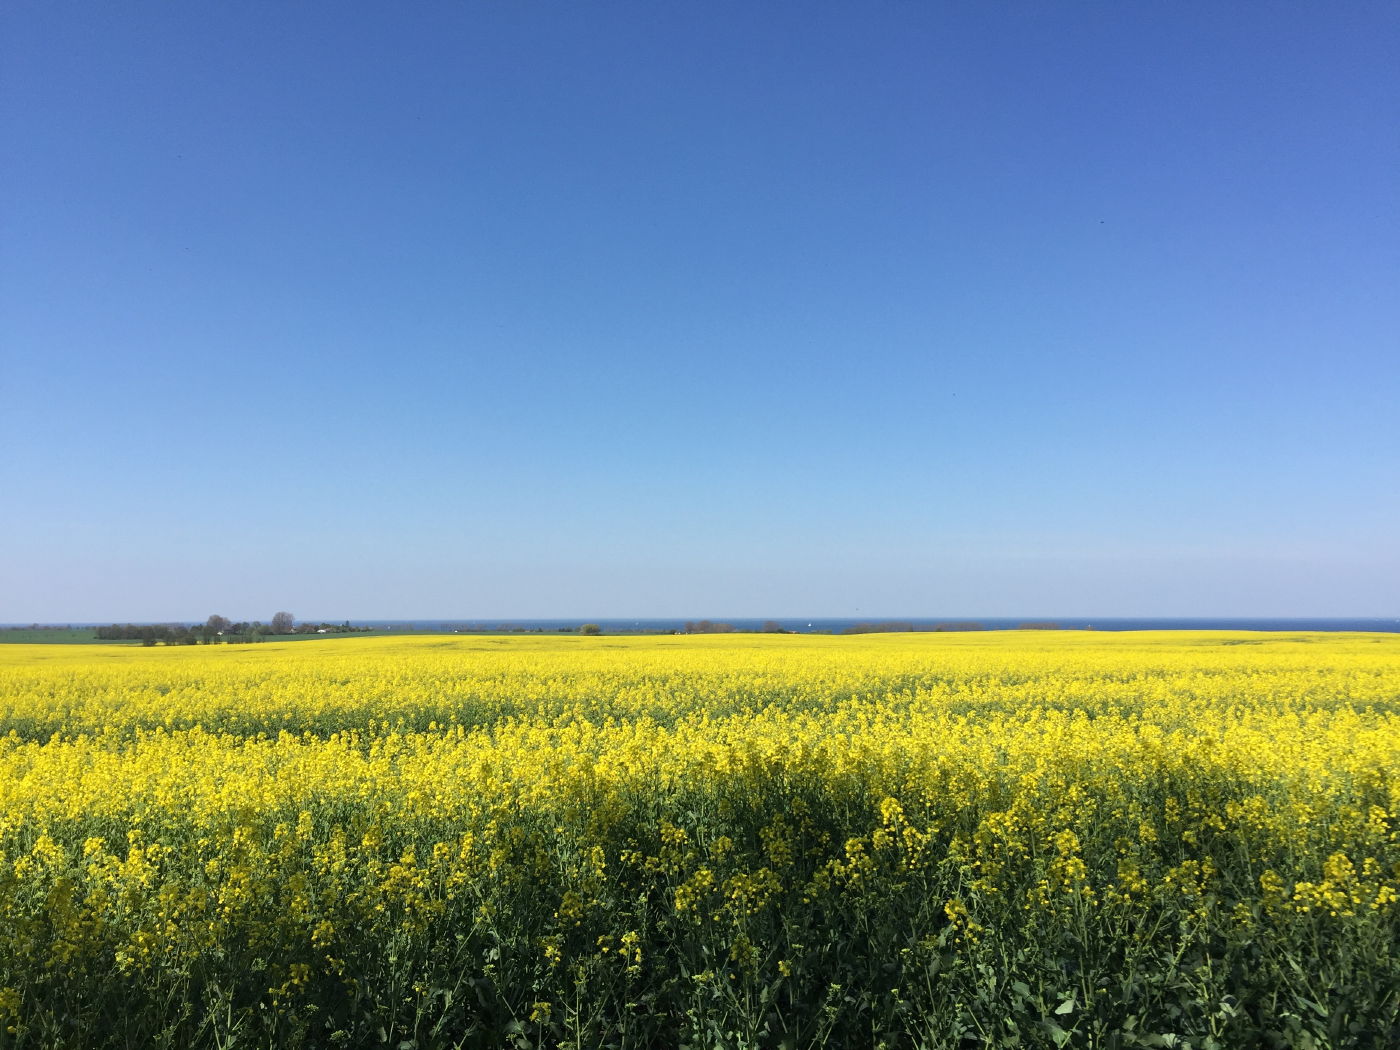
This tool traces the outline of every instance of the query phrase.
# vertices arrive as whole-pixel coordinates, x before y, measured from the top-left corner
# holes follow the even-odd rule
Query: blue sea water
[[[738,631],[759,631],[773,621],[785,632],[841,634],[859,625],[889,625],[889,630],[1011,630],[1031,626],[1052,625],[1061,629],[1109,631],[1213,630],[1279,632],[1367,632],[1400,633],[1400,618],[1285,618],[1239,617],[1206,618],[1022,617],[883,617],[813,618],[795,617],[750,618],[713,616],[710,621],[728,624]],[[576,630],[583,623],[597,623],[604,633],[668,633],[685,631],[688,624],[703,618],[646,618],[458,619],[350,619],[352,626],[408,633],[469,633],[477,631],[531,633],[553,633]],[[67,624],[33,625],[44,626],[98,627],[106,624],[72,621]],[[0,624],[0,628],[32,626],[27,624]]]
[[[968,629],[970,624],[988,630],[1011,630],[1029,624],[1052,624],[1063,629],[1114,631],[1213,630],[1289,632],[1377,632],[1400,633],[1400,618],[1085,618],[1042,616],[1008,618],[948,617],[891,617],[824,618],[778,617],[770,618],[786,631],[801,633],[842,633],[857,625],[893,623],[912,626],[915,630],[931,630],[941,625],[951,625],[950,629]],[[476,630],[554,633],[590,622],[599,624],[605,633],[683,631],[688,622],[699,622],[699,616],[691,621],[678,618],[604,619],[436,620],[350,620],[356,626],[452,633]],[[766,618],[732,618],[708,617],[715,623],[727,623],[740,631],[757,631],[770,621]]]

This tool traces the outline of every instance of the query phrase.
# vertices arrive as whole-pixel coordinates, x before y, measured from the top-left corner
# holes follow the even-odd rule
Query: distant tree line
[[[686,634],[704,634],[735,633],[736,629],[733,624],[722,622],[714,622],[707,619],[698,621],[686,621],[683,629]]]
[[[950,632],[979,631],[987,629],[983,624],[973,621],[954,621],[942,622],[931,625],[917,625],[909,621],[883,621],[879,622],[861,622],[847,628],[841,633],[850,634],[916,632]]]
[[[882,622],[865,622],[854,624],[841,633],[850,634],[911,632],[962,632],[987,630],[984,624],[974,621],[954,621],[942,622],[931,625],[917,625],[909,621],[884,621]],[[1017,630],[1057,630],[1062,629],[1059,623],[1048,621],[1030,621],[1017,624]]]
[[[784,627],[775,620],[766,620],[761,627],[756,630],[736,628],[733,624],[720,621],[711,621],[706,619],[698,621],[686,621],[683,627],[683,632],[689,634],[757,633],[788,633]]]
[[[169,645],[190,645],[199,644],[202,639],[198,627],[194,628],[180,624],[161,624],[149,625],[127,624],[113,624],[109,626],[99,626],[95,630],[96,637],[100,640],[136,640],[152,646],[159,643]]]
[[[145,645],[187,645],[255,642],[277,635],[336,634],[369,631],[369,627],[353,627],[348,620],[340,624],[303,622],[299,624],[291,613],[279,610],[266,625],[260,621],[233,621],[219,614],[213,614],[202,624],[115,624],[97,627],[95,633],[98,640],[125,640],[140,641]]]
[[[360,627],[352,626],[348,621],[339,624],[326,622],[315,623],[311,622],[298,623],[289,633],[301,635],[306,634],[339,634],[369,632],[375,629],[369,626]]]

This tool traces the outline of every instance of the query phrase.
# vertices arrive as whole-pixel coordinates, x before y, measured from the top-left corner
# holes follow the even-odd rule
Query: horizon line
[[[295,623],[366,623],[375,622],[405,624],[437,622],[444,623],[612,622],[681,621],[698,622],[707,620],[712,622],[781,620],[886,622],[897,621],[965,622],[978,620],[1007,621],[1099,620],[1105,622],[1120,620],[1250,620],[1273,621],[1306,620],[1393,620],[1400,623],[1400,616],[1384,614],[1265,614],[1257,613],[1159,614],[905,614],[865,614],[857,613],[837,615],[789,614],[735,615],[618,615],[482,616],[320,616],[294,617]],[[179,617],[111,619],[39,619],[0,621],[0,628],[79,626],[100,626],[112,624],[197,624],[207,621],[208,616],[199,618]],[[260,620],[228,617],[236,622],[265,622]]]

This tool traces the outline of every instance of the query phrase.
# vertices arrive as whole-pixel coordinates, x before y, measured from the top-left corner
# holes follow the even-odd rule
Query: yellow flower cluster
[[[521,1024],[562,1024],[570,985],[638,982],[644,969],[706,937],[724,948],[688,972],[796,981],[807,946],[792,929],[794,909],[820,909],[823,923],[905,902],[920,917],[905,952],[947,942],[971,952],[997,928],[1089,929],[1169,907],[1202,923],[1228,904],[1230,922],[1396,921],[1400,864],[1400,636],[1011,632],[961,635],[418,638],[318,640],[218,648],[0,646],[0,924],[8,933],[0,974],[0,1023],[18,1032],[63,979],[204,982],[225,969],[255,976],[263,1010],[306,1013],[333,988],[360,1002],[390,944],[400,965],[430,970],[449,945],[485,944],[481,980],[500,987],[508,964],[534,983],[503,995]]]

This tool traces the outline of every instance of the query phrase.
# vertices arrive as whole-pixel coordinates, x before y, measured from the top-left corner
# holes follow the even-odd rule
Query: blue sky
[[[1400,614],[1400,73],[1400,9],[1393,4],[451,3],[82,4],[17,0],[0,11],[0,501],[0,621],[264,618],[280,607],[310,617]]]

